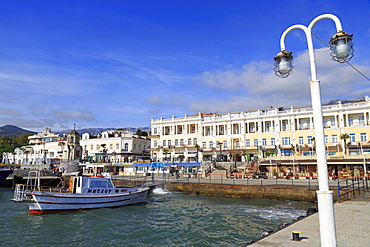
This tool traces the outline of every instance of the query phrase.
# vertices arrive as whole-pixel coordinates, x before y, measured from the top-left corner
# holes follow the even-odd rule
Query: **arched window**
[[[128,151],[128,143],[125,143],[124,147],[124,151]]]

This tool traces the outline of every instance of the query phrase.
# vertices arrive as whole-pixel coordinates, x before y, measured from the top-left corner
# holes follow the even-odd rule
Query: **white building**
[[[289,108],[289,109],[270,107],[272,108],[226,113],[202,113],[180,117],[151,119],[151,153],[153,158],[161,161],[165,160],[178,161],[182,159],[186,161],[204,161],[211,160],[234,161],[243,161],[257,159],[262,160],[266,158],[277,160],[287,157],[299,159],[315,156],[314,145],[314,127],[312,107]],[[335,102],[323,106],[323,118],[325,130],[325,140],[329,159],[354,157],[359,156],[361,164],[363,159],[370,153],[369,137],[370,125],[370,97]],[[346,133],[349,138],[341,138]]]
[[[150,139],[138,136],[122,131],[106,131],[95,136],[84,133],[81,138],[76,130],[72,130],[68,135],[63,137],[51,132],[51,129],[47,128],[42,132],[29,137],[29,145],[17,149],[12,153],[3,153],[3,159],[4,163],[40,165],[41,164],[48,164],[44,166],[57,165],[66,166],[72,162],[75,168],[75,164],[81,161],[90,162],[104,162],[115,163],[132,162],[139,159],[150,159],[149,152]]]

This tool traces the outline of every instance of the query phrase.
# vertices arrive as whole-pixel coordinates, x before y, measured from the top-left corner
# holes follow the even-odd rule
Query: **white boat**
[[[53,187],[40,186],[40,179],[38,171],[31,171],[26,184],[17,184],[14,193],[14,198],[11,200],[16,203],[24,203],[28,205],[30,213],[44,213],[64,211],[84,210],[110,207],[117,207],[141,203],[146,201],[147,194],[150,188],[144,185],[133,187],[116,187],[110,177],[91,177],[83,176],[71,177],[68,188],[64,189]]]

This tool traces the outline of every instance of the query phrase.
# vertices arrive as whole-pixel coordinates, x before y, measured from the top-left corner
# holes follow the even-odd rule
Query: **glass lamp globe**
[[[353,56],[354,51],[353,47],[352,36],[354,35],[348,35],[346,32],[342,31],[337,33],[331,38],[330,42],[331,55],[333,60],[343,63],[349,61]]]

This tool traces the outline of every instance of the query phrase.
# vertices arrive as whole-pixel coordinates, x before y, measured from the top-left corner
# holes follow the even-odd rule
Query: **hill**
[[[114,130],[118,128],[85,128],[83,129],[77,129],[76,131],[81,135],[85,133],[89,133],[91,135],[96,135],[108,130]],[[122,129],[129,132],[136,133],[137,130],[139,129],[143,131],[145,131],[149,133],[151,129],[149,128],[151,127],[140,127],[136,128],[130,127],[126,127],[124,128],[120,128]],[[70,129],[66,130],[58,131],[53,132],[60,135],[67,134],[72,130]]]
[[[16,126],[10,125],[5,125],[1,127],[0,128],[0,137],[5,136],[12,137],[16,137],[23,134],[35,134],[36,132],[23,129]]]

